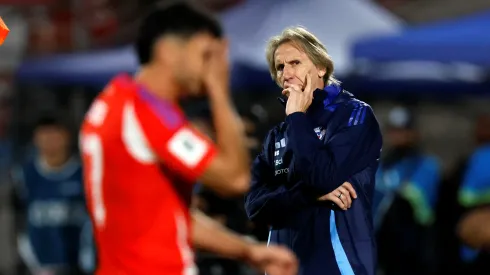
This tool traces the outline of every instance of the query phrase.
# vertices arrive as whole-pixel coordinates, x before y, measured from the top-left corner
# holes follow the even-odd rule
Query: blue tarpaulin
[[[133,73],[138,69],[137,61],[132,48],[128,46],[123,48],[75,54],[63,54],[28,60],[22,64],[17,73],[17,78],[20,83],[30,83],[66,85],[80,84],[95,86],[103,85],[112,77],[119,72],[124,72]]]
[[[406,29],[399,34],[387,36],[365,38],[355,43],[353,47],[353,59],[356,65],[354,73],[358,78],[368,82],[375,83],[377,88],[381,88],[389,82],[391,86],[403,83],[411,86],[417,85],[449,88],[453,87],[459,89],[466,84],[476,89],[483,88],[489,92],[487,85],[489,79],[490,63],[490,12],[487,11],[457,20],[445,21]]]
[[[424,26],[410,28],[397,35],[364,39],[356,43],[353,49],[353,54],[355,59],[364,58],[371,60],[384,62],[391,61],[424,61],[449,62],[461,62],[490,67],[490,12],[486,12],[480,14],[454,21],[446,21]]]
[[[29,60],[23,63],[17,72],[16,78],[20,84],[72,85],[78,85],[98,87],[105,85],[112,77],[121,72],[126,72],[131,74],[136,72],[138,68],[138,63],[133,49],[130,45],[117,49],[105,50],[92,52],[72,54],[64,54]],[[274,83],[271,79],[267,70],[260,70],[243,63],[234,62],[232,66],[232,86],[235,90],[258,87],[275,87]]]

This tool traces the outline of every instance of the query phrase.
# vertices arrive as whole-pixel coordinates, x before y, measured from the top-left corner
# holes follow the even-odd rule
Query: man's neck
[[[148,65],[141,69],[134,77],[135,81],[143,85],[150,92],[161,98],[174,102],[178,101],[179,95],[179,89],[177,84],[168,71],[157,68],[155,65]]]
[[[44,168],[51,170],[57,170],[63,167],[70,159],[70,155],[62,153],[64,154],[59,153],[61,154],[41,155],[42,165],[43,163]]]
[[[316,81],[312,82],[315,84],[312,86],[316,86],[315,89],[318,89],[323,90],[329,85],[328,82],[324,82],[323,78],[319,78],[321,79],[316,79]]]

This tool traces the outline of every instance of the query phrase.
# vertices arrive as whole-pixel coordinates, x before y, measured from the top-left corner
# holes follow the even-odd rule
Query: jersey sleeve
[[[216,153],[216,146],[204,135],[191,126],[177,107],[171,103],[160,99],[142,90],[134,101],[134,118],[141,127],[141,131],[147,141],[150,148],[154,152],[165,167],[175,172],[180,176],[190,181],[194,181],[200,177],[210,163]]]

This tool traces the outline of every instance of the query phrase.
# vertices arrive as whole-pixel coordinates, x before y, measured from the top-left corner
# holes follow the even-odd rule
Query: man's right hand
[[[317,199],[320,201],[330,201],[334,203],[339,207],[344,210],[346,210],[350,208],[353,200],[357,198],[357,194],[351,183],[347,182],[344,182],[343,184],[333,191]]]
[[[214,96],[217,93],[223,93],[229,91],[229,80],[230,78],[229,73],[230,69],[229,67],[228,46],[228,42],[225,40],[220,40],[215,42],[213,46],[210,54],[209,61],[206,65],[207,67],[207,72],[204,78],[204,84],[210,96]]]
[[[298,271],[298,262],[295,255],[291,251],[284,247],[272,245],[268,247],[264,244],[255,244],[250,247],[248,258],[249,263],[259,271],[261,272],[265,271],[267,275],[296,275]]]
[[[244,127],[237,114],[233,105],[229,89],[229,77],[228,46],[226,40],[216,40],[214,45],[210,53],[208,62],[206,62],[206,74],[204,78],[204,84],[208,94],[211,111],[216,134],[217,153],[212,159],[210,163],[201,176],[199,180],[203,185],[223,196],[234,196],[241,195],[249,190],[250,184],[250,159],[249,152],[246,146],[245,139]]]

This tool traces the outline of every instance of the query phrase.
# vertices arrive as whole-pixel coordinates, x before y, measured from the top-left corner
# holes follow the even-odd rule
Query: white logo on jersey
[[[92,105],[89,110],[87,115],[87,119],[89,123],[95,126],[101,126],[105,119],[107,114],[108,109],[106,103],[100,100],[96,100]]]
[[[191,168],[197,165],[202,159],[206,154],[208,150],[208,146],[206,142],[201,138],[195,134],[188,128],[184,128],[175,133],[171,138],[168,143],[168,151],[172,154],[186,165]]]

